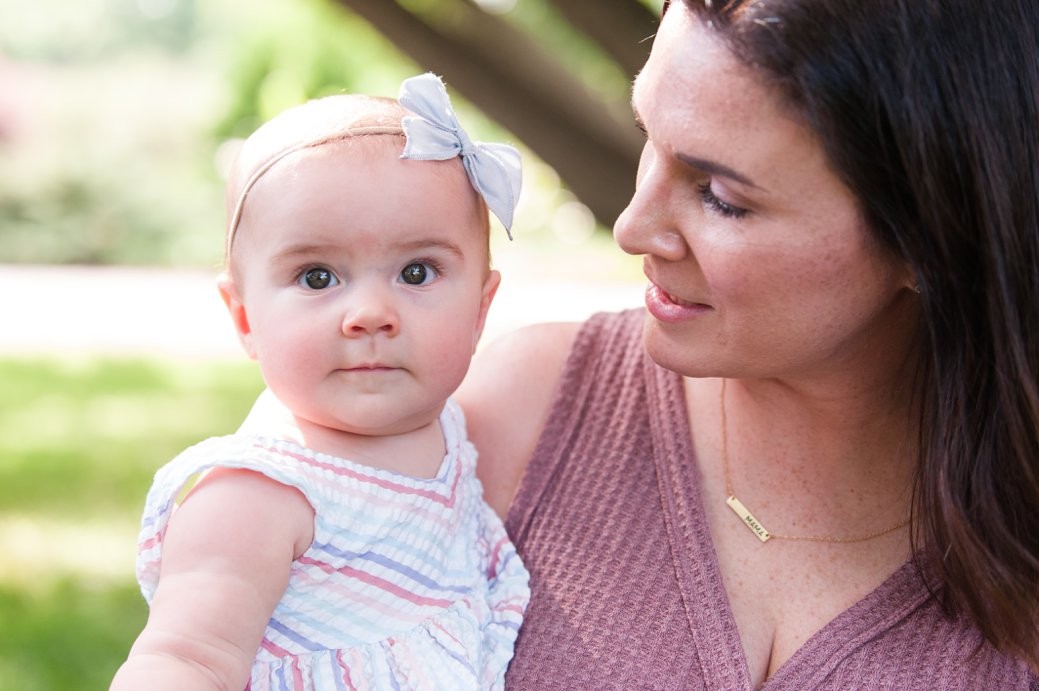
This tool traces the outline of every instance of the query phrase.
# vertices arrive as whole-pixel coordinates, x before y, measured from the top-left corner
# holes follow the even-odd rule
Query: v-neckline
[[[661,405],[650,405],[650,423],[658,483],[671,554],[683,604],[699,659],[705,688],[754,690],[747,660],[706,519],[698,463],[694,454],[681,376],[657,366],[647,355],[644,359],[649,401],[660,401]],[[931,597],[911,558],[897,569],[868,594],[821,627],[762,684],[760,691],[811,688],[823,682],[829,673],[868,636],[895,625]]]

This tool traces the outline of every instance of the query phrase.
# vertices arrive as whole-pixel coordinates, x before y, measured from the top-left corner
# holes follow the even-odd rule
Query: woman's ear
[[[920,294],[921,291],[919,279],[915,272],[911,268],[907,268],[906,271],[907,276],[904,282],[904,287],[916,294]]]
[[[255,359],[256,354],[252,344],[252,335],[245,307],[236,284],[230,274],[225,271],[218,276],[217,285],[220,295],[228,310],[240,341],[243,347],[250,358]]]

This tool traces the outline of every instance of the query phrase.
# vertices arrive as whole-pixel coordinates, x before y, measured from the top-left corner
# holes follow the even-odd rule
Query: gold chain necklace
[[[833,543],[855,543],[868,541],[893,532],[907,525],[910,520],[907,518],[885,528],[865,534],[850,537],[817,535],[787,535],[769,531],[763,525],[735,495],[729,467],[727,423],[725,400],[726,379],[722,379],[720,399],[722,442],[722,456],[727,505],[758,538],[763,543],[771,539],[794,541]]]

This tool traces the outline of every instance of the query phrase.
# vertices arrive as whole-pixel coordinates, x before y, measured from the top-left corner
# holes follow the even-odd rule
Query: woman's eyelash
[[[711,187],[710,182],[704,182],[697,186],[699,194],[703,203],[706,207],[722,216],[730,218],[742,218],[748,213],[746,209],[733,206],[725,202],[716,196]]]

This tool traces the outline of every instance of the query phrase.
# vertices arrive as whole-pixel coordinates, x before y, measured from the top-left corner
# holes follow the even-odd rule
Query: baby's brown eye
[[[314,268],[306,271],[301,277],[301,282],[307,287],[314,290],[322,290],[332,285],[335,281],[335,277],[329,270],[320,268]]]
[[[409,265],[402,270],[401,277],[404,282],[411,285],[422,285],[427,279],[428,272],[426,265],[419,263],[415,263]]]

